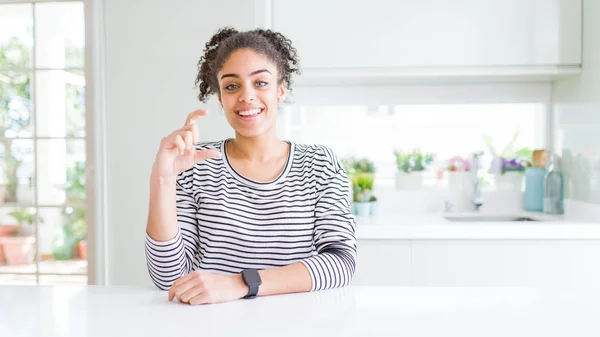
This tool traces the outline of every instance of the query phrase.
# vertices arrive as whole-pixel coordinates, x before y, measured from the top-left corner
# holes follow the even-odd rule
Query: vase
[[[495,185],[498,190],[508,190],[516,192],[521,192],[522,190],[523,178],[523,174],[518,171],[509,171],[502,174],[494,175]]]
[[[377,201],[371,201],[370,203],[369,201],[370,207],[370,215],[373,216],[377,215],[378,208],[378,204]]]
[[[423,185],[423,173],[420,171],[416,172],[412,172],[408,173],[404,172],[396,172],[395,186],[397,190],[412,190],[421,189]]]
[[[371,203],[369,202],[355,202],[354,205],[355,205],[356,215],[361,216],[369,216],[370,214],[370,209]]]
[[[473,179],[472,172],[466,171],[448,171],[447,176],[448,188],[451,190],[466,190],[472,188],[473,184]]]

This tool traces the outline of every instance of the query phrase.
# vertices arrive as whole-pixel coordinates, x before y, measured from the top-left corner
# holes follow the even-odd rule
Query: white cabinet
[[[292,1],[274,0],[272,11],[272,27],[290,38],[298,49],[303,69],[325,69],[449,67],[577,65],[581,63],[581,0],[373,0],[367,1],[357,0],[344,2],[315,0]]]
[[[352,281],[352,285],[359,286],[410,286],[410,240],[359,240],[358,245],[357,268]]]
[[[597,259],[600,254],[600,240],[359,240],[358,266],[353,285],[444,286],[596,286],[600,283],[600,264]]]
[[[412,245],[412,285],[420,286],[573,286],[596,285],[600,283],[600,265],[597,258],[600,254],[600,241],[596,240],[413,240]]]

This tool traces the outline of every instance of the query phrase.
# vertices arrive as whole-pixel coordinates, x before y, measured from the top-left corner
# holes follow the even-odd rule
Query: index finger
[[[195,124],[195,121],[198,117],[206,115],[208,113],[207,111],[202,109],[198,109],[190,113],[187,117],[184,127],[187,126]]]

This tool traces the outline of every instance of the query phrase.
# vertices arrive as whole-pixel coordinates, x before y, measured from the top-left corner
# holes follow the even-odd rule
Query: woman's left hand
[[[180,302],[195,305],[221,303],[240,299],[247,295],[249,291],[240,274],[232,275],[221,275],[198,270],[187,274],[175,281],[169,291],[169,302],[175,298]]]

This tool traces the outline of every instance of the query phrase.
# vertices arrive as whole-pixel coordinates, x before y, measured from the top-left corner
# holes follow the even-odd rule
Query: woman
[[[195,124],[198,117],[207,114],[203,109],[192,112],[181,129],[176,130],[162,140],[152,169],[149,212],[146,233],[146,257],[150,276],[158,288],[169,291],[169,299],[191,304],[217,303],[258,296],[320,290],[344,286],[351,281],[356,265],[355,223],[348,200],[349,187],[345,171],[337,157],[325,146],[296,144],[277,139],[275,127],[279,104],[285,99],[293,73],[298,73],[296,51],[289,40],[279,33],[260,29],[244,32],[226,28],[217,32],[206,45],[205,54],[200,60],[196,83],[200,89],[199,99],[205,103],[212,93],[217,95],[227,120],[235,132],[235,138],[216,142],[199,143]]]

